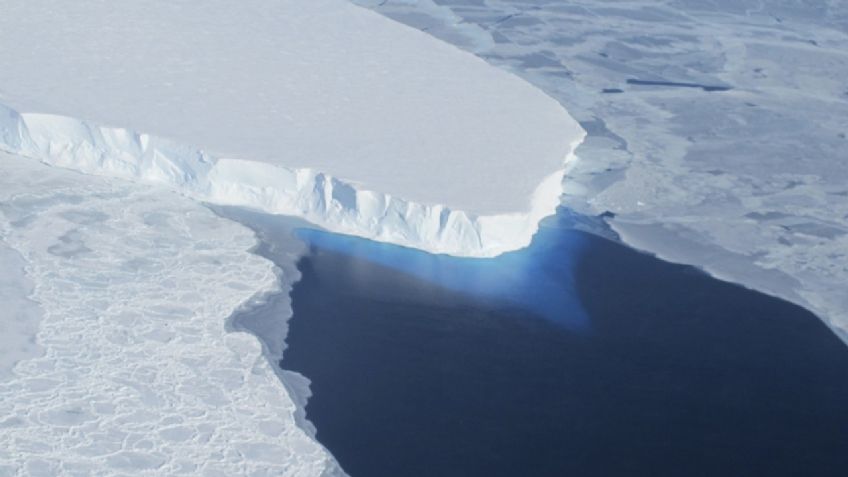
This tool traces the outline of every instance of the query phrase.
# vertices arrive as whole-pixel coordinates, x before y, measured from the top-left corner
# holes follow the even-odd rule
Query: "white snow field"
[[[621,2],[594,0],[354,0],[469,50],[491,63],[518,74],[563,103],[589,134],[576,152],[581,157],[565,179],[563,205],[589,215],[612,212],[609,222],[625,242],[673,261],[697,265],[712,275],[799,303],[817,314],[848,342],[848,90],[848,2],[821,0],[636,0]],[[707,91],[698,85],[730,89]]]
[[[251,230],[219,217],[195,201],[158,187],[134,184],[122,180],[89,176],[41,164],[34,160],[0,153],[0,263],[9,265],[7,249],[14,249],[25,260],[34,288],[20,289],[12,305],[26,298],[19,295],[31,292],[41,320],[37,336],[40,352],[26,353],[9,373],[0,374],[0,475],[46,476],[73,475],[322,476],[343,475],[336,462],[312,437],[312,432],[302,420],[302,381],[271,367],[254,335],[228,330],[227,318],[243,303],[258,293],[276,291],[293,279],[249,251],[257,243]],[[18,276],[20,264],[0,270],[3,283]],[[4,287],[3,296],[15,294]]]
[[[73,2],[0,0],[0,103],[9,107],[0,112],[0,148],[85,172],[166,184],[192,197],[220,204],[253,206],[271,212],[301,216],[330,230],[451,254],[489,256],[527,245],[541,218],[555,212],[565,166],[585,133],[560,104],[523,80],[449,44],[343,0],[269,0],[188,2],[159,0],[77,1]]]

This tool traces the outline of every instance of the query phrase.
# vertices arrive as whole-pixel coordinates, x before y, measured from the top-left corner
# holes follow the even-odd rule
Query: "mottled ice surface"
[[[588,214],[615,213],[610,223],[626,242],[671,260],[698,265],[714,275],[792,300],[814,311],[845,337],[848,325],[848,93],[848,3],[839,1],[683,0],[611,2],[592,0],[439,0],[433,1],[355,0],[364,5],[451,42],[521,76],[561,101],[589,134],[577,152],[581,159],[565,179],[564,205]]]
[[[22,356],[11,372],[0,376],[0,475],[283,475],[312,476],[341,474],[333,458],[295,421],[300,412],[289,393],[291,384],[278,378],[278,369],[264,357],[260,343],[251,334],[229,331],[228,316],[258,293],[279,290],[278,268],[248,251],[257,243],[251,231],[233,222],[219,218],[200,204],[160,188],[83,175],[0,153],[0,253],[3,281],[18,281],[23,259],[34,288],[3,288],[3,298],[17,304],[30,292],[41,319],[36,338],[42,350]],[[9,361],[4,349],[2,366]]]

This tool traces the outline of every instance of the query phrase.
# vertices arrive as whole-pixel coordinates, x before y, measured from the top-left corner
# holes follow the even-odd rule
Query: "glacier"
[[[212,156],[201,149],[179,144],[173,141],[121,128],[105,127],[72,118],[48,114],[28,113],[22,114],[0,104],[0,150],[40,160],[52,165],[88,173],[169,186],[189,197],[214,204],[246,206],[272,213],[298,216],[329,230],[412,247],[436,253],[484,257],[527,246],[543,217],[553,214],[559,203],[563,175],[576,158],[570,151],[560,169],[543,178],[532,194],[528,212],[480,215],[438,204],[416,203],[384,192],[362,189],[351,183],[309,168],[292,168],[263,162]],[[579,134],[569,147],[572,152],[583,137]]]
[[[330,230],[452,255],[491,256],[527,245],[541,218],[554,212],[562,190],[561,179],[585,133],[558,102],[523,80],[449,44],[343,0],[212,2],[199,9],[180,2],[120,0],[105,8],[96,0],[68,3],[35,0],[31,2],[1,1],[0,52],[1,149],[79,171],[169,185],[187,196],[217,204],[250,206],[270,212],[300,216]]]

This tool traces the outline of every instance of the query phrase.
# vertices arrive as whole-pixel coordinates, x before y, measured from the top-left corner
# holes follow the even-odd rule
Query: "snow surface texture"
[[[559,103],[523,80],[449,44],[343,0],[268,0],[191,2],[157,0],[81,1],[69,2],[0,0],[0,103],[24,114],[5,121],[5,149],[82,171],[167,183],[190,196],[223,204],[258,206],[269,212],[300,215],[327,229],[444,253],[488,256],[527,245],[541,218],[555,212],[565,163],[585,134]],[[16,128],[27,140],[11,135]]]
[[[848,3],[836,1],[726,0],[605,1],[513,0],[354,0],[359,3],[467,49],[490,62],[518,74],[562,102],[589,134],[578,150],[581,159],[568,174],[563,204],[589,216],[610,211],[616,215],[608,221],[625,242],[673,261],[698,265],[713,275],[791,300],[814,311],[848,341],[848,86]]]
[[[302,414],[302,378],[291,384],[279,380],[255,336],[227,330],[227,317],[256,293],[280,290],[274,265],[248,251],[257,243],[253,234],[241,225],[220,218],[196,202],[159,188],[83,175],[0,153],[0,241],[22,254],[35,287],[31,296],[43,313],[37,337],[44,354],[18,362],[11,377],[0,380],[0,475],[274,475],[313,476],[342,474],[335,461],[297,422]]]

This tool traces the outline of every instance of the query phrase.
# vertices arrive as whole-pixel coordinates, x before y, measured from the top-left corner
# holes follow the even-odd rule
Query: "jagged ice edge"
[[[65,116],[35,113],[21,113],[0,103],[0,150],[36,159],[48,164],[90,174],[165,185],[193,199],[221,205],[245,206],[275,214],[296,216],[331,231],[424,250],[429,252],[472,257],[491,257],[528,246],[543,218],[555,213],[562,190],[562,179],[578,158],[573,152],[585,136],[585,131],[572,142],[562,168],[543,179],[534,192],[529,212],[488,215],[476,215],[437,204],[421,204],[376,191],[366,190],[327,174],[307,168],[292,168],[256,161],[212,156],[199,149],[159,137],[122,128],[104,126]]]

